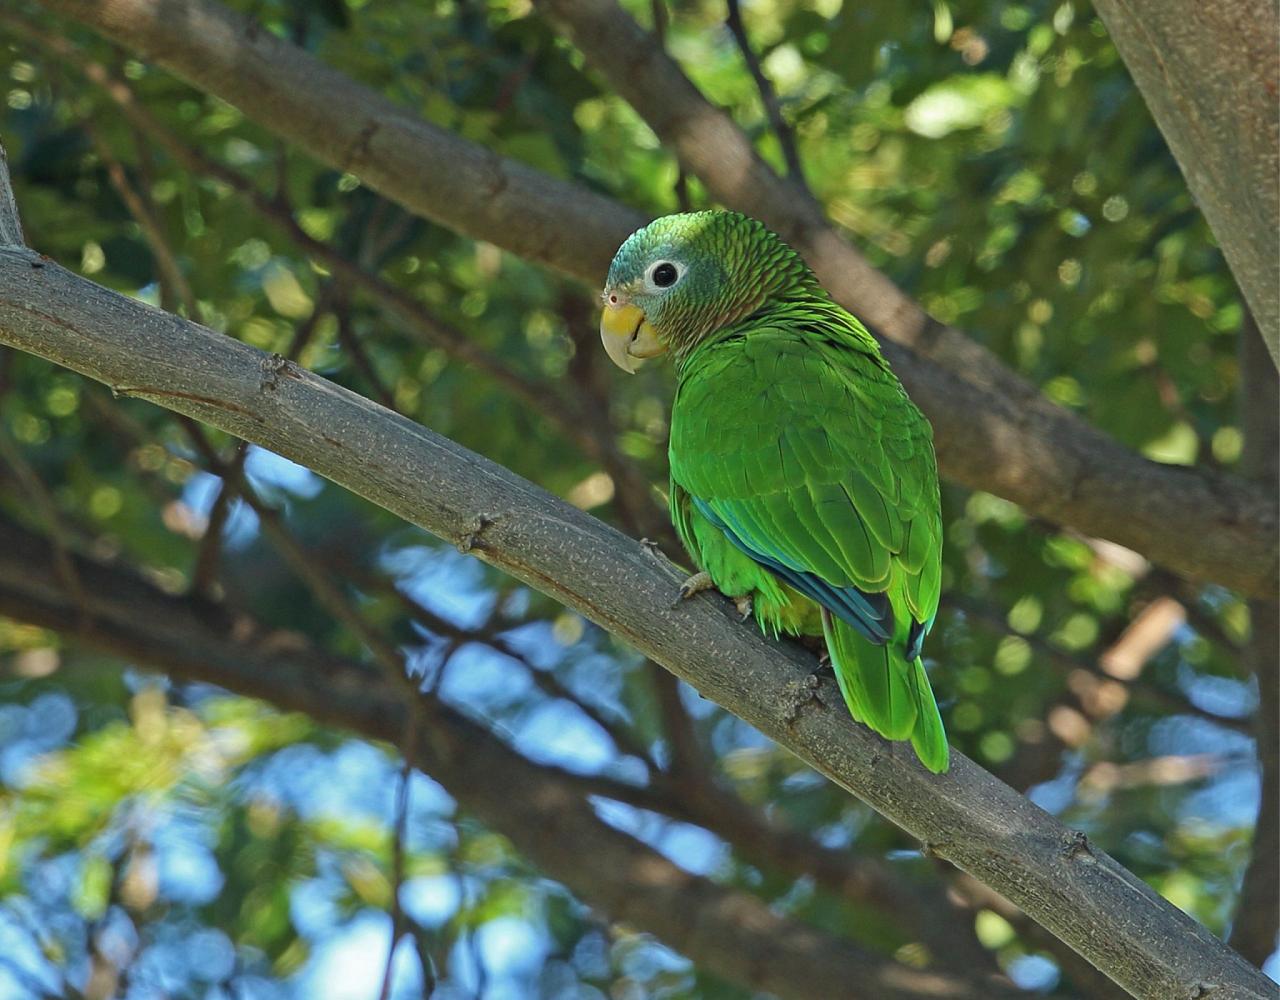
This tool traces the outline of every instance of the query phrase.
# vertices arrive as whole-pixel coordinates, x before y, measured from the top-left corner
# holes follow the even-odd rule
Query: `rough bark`
[[[650,932],[697,963],[749,989],[801,1000],[846,996],[893,1000],[1012,998],[1023,994],[997,979],[966,980],[936,972],[911,969],[820,930],[775,914],[758,898],[684,872],[649,847],[601,822],[571,777],[530,762],[480,726],[433,702],[424,719],[427,727],[410,753],[413,763],[432,775],[468,810],[492,828],[505,834],[525,856],[612,920],[625,922]],[[51,545],[0,518],[0,613],[65,633],[69,639],[178,677],[208,682],[382,741],[400,743],[407,726],[404,690],[367,668],[316,649],[298,648],[297,636],[282,643],[274,632],[248,617],[202,599],[169,595],[125,570],[76,557],[73,570],[83,585],[81,599],[70,596],[55,570]]]
[[[1280,287],[1276,269],[1280,259],[1280,112],[1276,103],[1280,87],[1280,18],[1275,0],[1233,0],[1224,3],[1201,0],[1094,0],[1095,6],[1150,109],[1255,316],[1274,365],[1280,357]]]
[[[815,661],[798,647],[770,642],[740,623],[724,602],[708,596],[671,607],[680,575],[638,543],[477,454],[280,358],[96,286],[20,246],[0,249],[0,343],[39,355],[137,397],[190,416],[290,458],[555,598],[620,637],[859,797],[943,857],[995,889],[1135,995],[1156,998],[1205,995],[1270,998],[1273,984],[1195,921],[1172,906],[1102,851],[957,752],[950,773],[934,776],[919,765],[909,747],[887,743],[850,719],[831,680],[804,686]]]
[[[1276,520],[1263,492],[1229,476],[1146,461],[1037,393],[962,334],[931,322],[920,308],[858,256],[798,200],[788,222],[782,202],[767,201],[762,175],[725,145],[733,135],[700,116],[688,125],[704,144],[728,158],[727,173],[742,179],[742,187],[725,190],[729,204],[767,216],[798,242],[841,301],[895,340],[885,350],[906,386],[934,423],[940,467],[951,480],[1006,497],[1041,517],[1119,542],[1188,577],[1214,580],[1255,596],[1272,592],[1280,579]],[[78,20],[164,66],[332,166],[350,171],[407,209],[598,285],[618,244],[644,217],[578,185],[563,183],[423,121],[212,0],[41,0],[46,7]],[[627,66],[659,88],[684,78],[650,37],[625,16],[612,25],[613,51],[628,51]],[[659,96],[682,108],[688,95],[659,89]],[[915,354],[929,351],[955,371]]]
[[[1280,606],[1274,598],[1250,601],[1251,634],[1241,659],[1258,681],[1259,707],[1254,721],[1261,786],[1259,810],[1254,833],[1251,858],[1245,872],[1228,942],[1254,964],[1260,965],[1276,950],[1280,916],[1277,894],[1280,889]],[[1241,370],[1242,424],[1245,434],[1244,462],[1246,473],[1265,485],[1273,497],[1280,495],[1280,426],[1280,399],[1275,372],[1269,367],[1265,347],[1254,323],[1246,321],[1241,332],[1240,357]]]

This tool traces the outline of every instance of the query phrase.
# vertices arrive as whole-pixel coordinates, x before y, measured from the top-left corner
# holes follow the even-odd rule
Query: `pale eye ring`
[[[645,283],[653,289],[661,290],[669,288],[677,283],[683,275],[685,270],[684,266],[680,263],[668,260],[659,260],[649,267],[645,276]]]

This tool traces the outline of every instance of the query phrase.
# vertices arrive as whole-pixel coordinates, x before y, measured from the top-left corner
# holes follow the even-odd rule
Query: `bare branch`
[[[569,434],[590,455],[597,456],[600,444],[582,428],[581,415],[556,394],[553,386],[539,382],[507,366],[470,337],[429,314],[420,302],[327,244],[308,235],[279,198],[261,193],[249,179],[187,144],[138,101],[129,85],[95,60],[89,59],[65,36],[49,34],[21,18],[0,10],[0,25],[41,46],[76,68],[91,82],[102,89],[134,127],[195,175],[215,178],[251,206],[262,218],[276,226],[304,253],[398,318],[410,335],[483,372],[518,399],[530,403]]]
[[[728,25],[750,74],[755,83],[773,131],[781,148],[786,165],[788,178],[802,188],[806,187],[802,168],[795,142],[794,132],[784,118],[775,88],[764,72],[760,61],[751,45],[741,13],[739,0],[726,0]]]
[[[27,508],[45,527],[53,541],[53,563],[57,570],[60,581],[67,594],[71,596],[78,607],[85,607],[84,587],[76,574],[71,555],[71,537],[60,513],[58,504],[36,470],[26,458],[17,442],[12,438],[4,426],[0,424],[0,458],[12,470],[20,488],[26,494]]]
[[[244,446],[238,448],[230,464],[220,459],[198,427],[180,417],[209,468],[224,481],[224,493],[245,491],[245,500],[260,517],[269,538],[321,603],[362,637],[392,678],[403,687],[404,659],[369,631],[368,624],[328,577],[326,567],[356,580],[359,586],[393,594],[412,616],[434,633],[447,637],[455,648],[467,642],[482,643],[528,668],[536,685],[548,695],[570,701],[610,734],[621,751],[638,756],[650,770],[650,785],[636,786],[602,776],[564,775],[583,794],[597,795],[707,827],[742,848],[746,856],[772,865],[794,877],[812,876],[820,885],[841,896],[879,907],[928,944],[941,967],[964,971],[970,977],[985,970],[998,975],[993,956],[978,943],[970,927],[954,927],[954,906],[946,895],[907,886],[880,867],[845,851],[830,849],[762,815],[711,782],[703,767],[692,782],[663,773],[642,744],[625,728],[616,725],[564,688],[550,672],[537,669],[490,624],[469,630],[435,614],[383,576],[356,568],[343,559],[327,559],[302,550],[287,532],[276,512],[262,504],[243,479]],[[288,356],[293,358],[308,326],[323,308],[319,303],[315,314],[296,332]],[[136,426],[117,426],[133,447],[145,443]],[[678,680],[650,660],[646,666],[666,680],[673,693]],[[681,710],[672,725],[688,725],[688,716]],[[192,586],[196,597],[208,593]],[[406,701],[420,707],[422,703],[409,697]]]
[[[554,12],[575,18],[578,43],[597,54],[627,50],[628,76],[616,84],[691,167],[724,183],[713,186],[721,199],[772,222],[802,250],[838,299],[895,341],[885,351],[909,390],[934,423],[940,467],[951,480],[1005,496],[1041,516],[1126,545],[1189,577],[1215,580],[1252,595],[1270,595],[1280,579],[1275,511],[1264,491],[1228,476],[1146,461],[1043,397],[962,333],[936,323],[832,231],[815,206],[764,166],[729,120],[707,104],[651,37],[609,0],[544,0]],[[169,68],[334,167],[356,173],[376,189],[420,215],[597,284],[620,241],[645,220],[642,216],[592,191],[555,179],[425,122],[212,0],[43,0],[44,5],[78,20]],[[950,371],[900,347],[906,343],[949,367]]]
[[[673,191],[679,211],[684,212],[692,211],[692,205],[689,193],[688,178],[683,165],[676,160],[676,178],[673,185]],[[651,0],[651,11],[654,33],[659,45],[665,48],[666,40],[666,30],[670,19],[666,6],[666,0]]]
[[[91,125],[88,131],[94,147],[107,172],[109,181],[138,225],[156,263],[158,281],[163,292],[162,305],[171,312],[180,304],[189,318],[199,321],[198,303],[149,200],[143,197],[129,180],[125,169],[97,128]]]
[[[1195,715],[1221,727],[1247,733],[1251,730],[1249,720],[1222,716],[1196,705],[1185,696],[1162,688],[1138,675],[1137,670],[1130,676],[1118,677],[1106,666],[1119,643],[1113,645],[1102,652],[1096,661],[1066,652],[1037,635],[1021,635],[1010,627],[1004,615],[976,600],[958,595],[946,595],[941,606],[953,608],[963,613],[965,618],[982,627],[1006,635],[1019,635],[1040,658],[1065,676],[1071,689],[1086,687],[1087,681],[1070,682],[1073,676],[1088,675],[1093,681],[1092,687],[1109,682],[1125,689],[1134,697],[1168,713]],[[1130,697],[1127,693],[1123,699],[1119,699],[1108,715],[1119,711]]]
[[[907,931],[920,936],[940,962],[954,969],[977,970],[992,964],[992,956],[971,939],[969,929],[956,927],[958,917],[948,896],[910,886],[876,862],[848,850],[829,848],[748,804],[713,782],[704,764],[695,764],[698,780],[687,782],[684,775],[663,773],[632,733],[562,687],[550,672],[537,669],[488,624],[475,629],[461,627],[426,608],[384,576],[358,571],[345,561],[330,561],[337,571],[355,579],[361,587],[394,595],[414,618],[432,632],[456,643],[479,642],[524,665],[543,693],[572,702],[611,736],[620,751],[640,758],[650,770],[650,787],[625,789],[620,786],[599,789],[605,796],[704,827],[725,839],[753,863],[765,864],[795,878],[810,877],[831,894],[878,908]],[[664,722],[677,728],[667,738],[691,740],[688,713],[664,713]],[[661,673],[653,677],[654,685],[665,684],[674,695],[678,679],[650,661],[650,666]],[[697,748],[685,748],[684,755],[692,754]],[[681,751],[673,749],[674,757],[681,759]],[[670,697],[659,690],[659,700]]]
[[[404,846],[406,838],[411,790],[412,764],[419,738],[420,713],[417,709],[420,700],[411,701],[400,746],[404,758],[398,783],[391,863],[391,925],[389,946],[378,1000],[390,1000],[394,971],[394,960],[397,947],[407,932],[406,919],[401,900],[404,882]]]
[[[644,547],[492,462],[286,361],[102,288],[17,247],[0,251],[0,342],[44,357],[130,394],[198,419],[290,458],[542,591],[624,639],[787,748],[926,844],[931,853],[952,862],[992,886],[1128,989],[1145,996],[1189,995],[1213,982],[1244,997],[1269,997],[1271,983],[1122,866],[958,753],[948,775],[932,775],[919,765],[909,747],[888,744],[849,718],[831,681],[819,686],[820,703],[795,712],[793,682],[811,674],[814,660],[792,644],[778,644],[739,624],[724,603],[704,600],[671,607],[677,575]],[[663,876],[664,919],[688,914],[668,893],[688,890]],[[777,986],[787,986],[828,967],[825,959]],[[581,886],[583,874],[569,873],[566,883]],[[585,859],[564,842],[576,867]],[[484,786],[498,771],[474,776]],[[754,947],[735,938],[735,952]],[[640,884],[646,874],[629,868]]]

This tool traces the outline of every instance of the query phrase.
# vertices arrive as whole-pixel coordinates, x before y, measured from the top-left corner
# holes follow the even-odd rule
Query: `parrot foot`
[[[734,604],[740,616],[740,621],[745,622],[752,617],[754,608],[752,597],[748,594],[733,598]]]
[[[644,555],[665,571],[673,570],[679,572],[683,569],[672,561],[666,554],[659,543],[651,539],[645,537],[637,540]]]
[[[783,719],[788,726],[793,725],[798,718],[802,709],[812,703],[825,705],[820,695],[822,683],[818,670],[806,674],[803,678],[789,682],[784,686],[782,694]]]
[[[680,586],[677,598],[672,607],[677,608],[681,603],[702,592],[716,588],[709,574],[703,571],[687,578]]]
[[[639,538],[639,544],[650,557],[661,562],[666,559],[659,543],[647,537]]]

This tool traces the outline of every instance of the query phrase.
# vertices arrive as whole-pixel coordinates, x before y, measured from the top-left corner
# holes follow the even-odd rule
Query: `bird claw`
[[[714,584],[709,574],[703,571],[687,578],[680,586],[677,598],[671,607],[678,608],[681,603],[706,590],[714,589]]]
[[[659,543],[647,537],[639,538],[639,544],[649,556],[657,560],[661,560],[665,558],[664,554]]]
[[[740,621],[745,622],[751,618],[754,610],[752,597],[748,594],[733,598],[734,604],[740,616]]]

